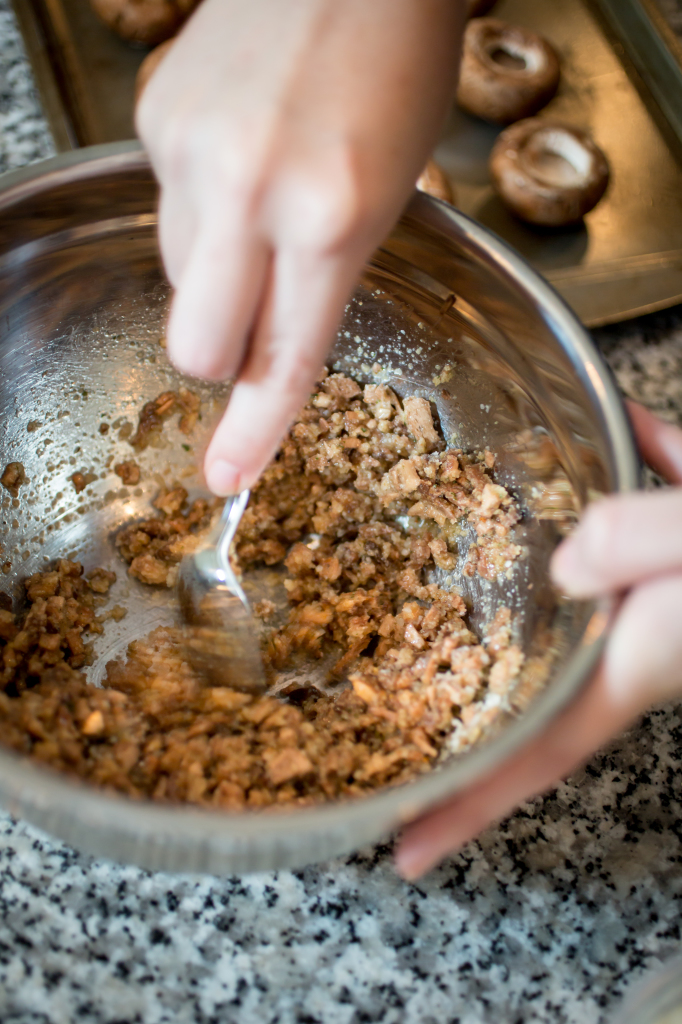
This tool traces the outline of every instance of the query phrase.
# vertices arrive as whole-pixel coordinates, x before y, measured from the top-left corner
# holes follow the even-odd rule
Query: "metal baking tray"
[[[562,59],[562,81],[558,94],[542,114],[587,128],[609,156],[613,178],[605,198],[580,227],[562,231],[539,230],[525,226],[506,211],[490,187],[486,161],[498,130],[453,108],[435,156],[453,180],[458,206],[510,242],[555,285],[589,327],[605,324],[682,301],[682,61],[678,64],[677,42],[650,0],[499,0],[494,14],[542,33],[558,48]],[[99,22],[86,0],[13,0],[58,149],[64,149],[133,137],[132,117],[135,73],[146,52],[123,43]]]

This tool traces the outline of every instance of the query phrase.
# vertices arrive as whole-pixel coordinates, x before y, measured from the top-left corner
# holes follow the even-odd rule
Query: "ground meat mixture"
[[[145,584],[172,586],[176,583],[179,565],[183,556],[196,548],[198,535],[209,526],[221,503],[216,499],[197,499],[187,508],[188,493],[182,486],[176,486],[170,489],[163,488],[153,503],[161,514],[125,528],[116,537],[116,545],[125,561],[129,563],[128,573]]]
[[[114,466],[114,471],[121,479],[124,485],[129,486],[134,486],[139,483],[141,474],[140,468],[135,461],[125,461]]]
[[[6,465],[0,478],[0,484],[6,488],[13,497],[17,497],[19,492],[19,488],[27,482],[25,471],[23,464],[19,462],[12,462]]]
[[[446,448],[434,425],[430,403],[416,396],[401,402],[388,386],[360,385],[339,374],[326,377],[290,432],[279,453],[254,490],[236,538],[236,557],[243,571],[259,561],[270,565],[283,560],[291,576],[285,583],[292,608],[287,625],[269,638],[269,658],[280,669],[295,650],[321,656],[330,637],[342,651],[335,671],[344,674],[373,641],[372,665],[393,664],[400,648],[401,668],[452,628],[459,631],[465,608],[460,595],[425,580],[431,569],[452,570],[456,565],[457,536],[465,519],[475,527],[476,543],[471,545],[464,571],[491,579],[510,568],[522,551],[510,539],[510,528],[519,520],[518,510],[507,491],[490,479],[494,458],[487,452],[479,460]]]
[[[94,482],[97,478],[96,474],[91,472],[84,473],[80,471],[76,471],[70,478],[76,492],[81,493],[90,484]]]
[[[286,623],[267,631],[266,660],[273,674],[302,660],[332,655],[331,675],[351,682],[336,698],[294,685],[282,699],[207,686],[187,662],[179,632],[165,627],[130,645],[126,660],[109,663],[104,688],[90,686],[80,669],[88,657],[82,634],[101,631],[103,616],[96,611],[114,575],[99,570],[85,580],[77,563],[67,562],[27,580],[28,612],[17,622],[10,612],[0,611],[4,695],[0,694],[0,728],[5,742],[43,761],[129,795],[234,809],[310,803],[360,795],[381,786],[403,782],[428,769],[445,749],[459,749],[475,741],[500,709],[521,668],[524,656],[512,641],[511,613],[501,607],[482,640],[468,629],[462,596],[433,575],[454,569],[464,522],[476,533],[463,571],[491,579],[507,571],[521,552],[509,535],[520,514],[509,493],[491,478],[495,459],[488,451],[475,456],[445,447],[425,398],[401,400],[385,385],[359,385],[344,375],[326,375],[254,491],[236,538],[234,556],[243,573],[259,564],[283,564],[290,609]],[[174,485],[157,495],[155,516],[122,529],[116,543],[131,575],[150,585],[173,586],[182,556],[192,550],[220,507],[216,500],[189,500],[185,489]],[[160,430],[171,410],[188,414],[171,391],[146,405],[140,417],[136,445]],[[261,610],[266,620],[273,610],[265,600]]]
[[[81,493],[85,489],[87,485],[84,474],[80,471],[76,471],[70,478],[77,493]]]
[[[200,396],[185,388],[181,388],[176,392],[170,391],[162,393],[155,399],[145,404],[141,412],[136,432],[130,439],[130,445],[140,452],[150,445],[158,443],[165,421],[175,414],[180,412],[179,429],[188,436],[192,431],[198,419],[200,406]]]
[[[29,610],[17,619],[10,610],[0,610],[0,638],[4,641],[0,685],[5,692],[20,696],[39,680],[79,668],[89,663],[89,650],[83,639],[83,634],[102,633],[103,626],[96,610],[115,579],[115,574],[99,568],[86,579],[79,563],[62,559],[53,570],[32,575],[24,581]]]

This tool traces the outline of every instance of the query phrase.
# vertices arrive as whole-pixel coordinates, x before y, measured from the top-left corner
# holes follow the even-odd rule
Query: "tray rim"
[[[22,34],[49,125],[53,134],[57,151],[62,152],[104,142],[97,132],[97,117],[88,97],[87,81],[77,57],[77,49],[62,0],[10,0]]]
[[[625,53],[616,52],[627,73],[631,69],[627,66],[629,61],[636,74],[630,75],[648,107],[654,103],[682,150],[682,41],[677,37],[654,0],[587,0],[588,6],[596,11],[611,43],[618,42]]]
[[[44,28],[37,16],[32,0],[11,0],[12,9],[18,23],[26,51],[35,79],[43,110],[52,135],[56,151],[60,153],[79,148],[79,143],[75,135],[74,127],[63,100],[50,56]]]

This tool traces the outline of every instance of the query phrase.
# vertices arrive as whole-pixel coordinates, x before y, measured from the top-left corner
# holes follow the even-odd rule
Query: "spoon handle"
[[[229,551],[241,518],[250,496],[250,491],[246,489],[238,494],[227,498],[221,517],[221,534],[216,546],[217,561],[220,568],[231,572],[229,564]]]

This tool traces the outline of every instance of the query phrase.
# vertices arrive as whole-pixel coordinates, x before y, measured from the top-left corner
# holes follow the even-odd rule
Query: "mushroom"
[[[494,7],[496,0],[467,0],[467,17],[470,18],[479,17],[485,15]]]
[[[130,43],[148,46],[154,46],[172,37],[176,33],[198,4],[200,0],[90,0],[91,6],[108,28]]]
[[[416,188],[454,206],[455,200],[454,190],[450,181],[441,167],[433,160],[433,159],[429,159],[416,183]]]
[[[494,185],[504,203],[522,219],[536,225],[557,227],[576,223],[600,201],[607,187],[609,179],[609,166],[606,156],[587,133],[576,128],[535,118],[519,122],[502,132],[493,148],[490,159],[490,170]]]
[[[560,77],[559,58],[550,43],[540,36],[523,28],[492,18],[477,18],[469,21],[465,33],[457,101],[461,108],[492,123],[506,125],[534,114],[549,102],[556,92]]]

